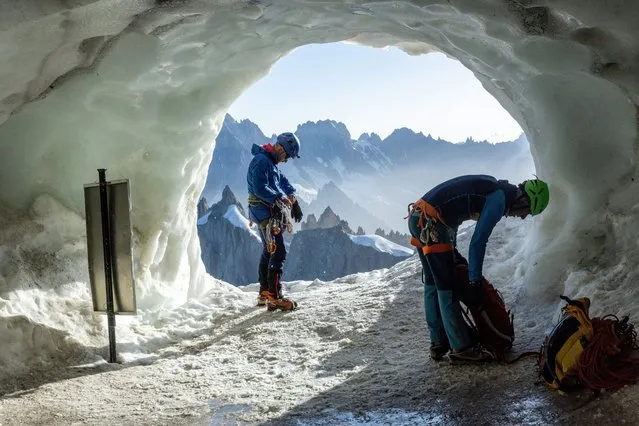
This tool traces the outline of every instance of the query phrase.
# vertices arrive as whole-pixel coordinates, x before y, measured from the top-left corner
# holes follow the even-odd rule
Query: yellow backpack
[[[562,316],[551,332],[546,338],[540,352],[539,363],[539,372],[550,388],[565,392],[572,391],[581,386],[579,378],[579,359],[593,336],[593,327],[589,315],[590,299],[586,297],[573,300],[563,296],[559,296],[568,303],[562,309]]]
[[[637,348],[637,333],[627,316],[620,320],[614,315],[589,318],[590,299],[585,297],[573,300],[561,295],[561,298],[568,303],[562,310],[561,319],[546,338],[540,352],[538,365],[540,373],[550,388],[563,392],[573,391],[582,386],[596,392],[603,390],[615,390],[627,385],[635,383],[639,377],[639,359],[633,355]]]

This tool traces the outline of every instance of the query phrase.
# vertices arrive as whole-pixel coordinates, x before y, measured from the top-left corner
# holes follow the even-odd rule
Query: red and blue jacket
[[[253,195],[261,200],[264,204],[249,205],[249,218],[256,223],[260,222],[271,217],[273,212],[272,206],[278,199],[283,200],[295,193],[295,188],[290,184],[288,180],[280,171],[277,166],[276,154],[272,145],[268,144],[260,146],[253,144],[251,152],[254,156],[248,167],[247,175],[248,193]]]

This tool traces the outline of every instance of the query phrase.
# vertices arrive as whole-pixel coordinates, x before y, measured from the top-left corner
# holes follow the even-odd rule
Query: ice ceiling
[[[639,189],[633,183],[636,175],[637,107],[639,100],[639,3],[626,0],[580,0],[320,1],[286,0],[250,1],[24,0],[0,5],[0,198],[4,207],[33,216],[51,211],[51,198],[79,214],[83,213],[83,184],[97,180],[96,168],[107,167],[109,178],[131,178],[138,278],[142,304],[152,306],[171,294],[196,295],[203,290],[204,282],[195,227],[195,203],[201,191],[221,117],[232,102],[280,58],[300,45],[348,40],[377,47],[396,45],[413,55],[438,49],[463,63],[520,124],[529,137],[539,176],[552,183],[552,203],[523,254],[520,275],[527,278],[532,294],[565,277],[566,265],[586,267],[611,260],[610,250],[626,262],[637,257],[636,241],[629,230],[639,198]],[[290,93],[272,102],[313,102]],[[19,287],[21,283],[5,281],[2,287]],[[326,62],[326,67],[341,67],[339,63]]]

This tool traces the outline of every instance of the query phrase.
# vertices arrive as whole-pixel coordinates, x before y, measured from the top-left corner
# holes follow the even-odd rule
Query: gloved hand
[[[296,222],[301,222],[303,215],[302,211],[297,200],[296,199],[292,205],[291,212],[291,216],[294,220]]]
[[[483,292],[482,279],[478,280],[473,280],[469,282],[467,292],[465,299],[468,306],[474,308],[479,308],[483,302]]]
[[[272,214],[279,218],[283,214],[282,212],[285,207],[286,207],[283,201],[278,199],[275,203],[272,204]]]

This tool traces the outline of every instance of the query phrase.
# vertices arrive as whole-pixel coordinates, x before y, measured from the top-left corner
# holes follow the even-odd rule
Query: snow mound
[[[377,235],[349,235],[349,238],[356,244],[373,248],[378,251],[387,253],[399,257],[407,257],[413,255],[415,251],[397,244]]]

